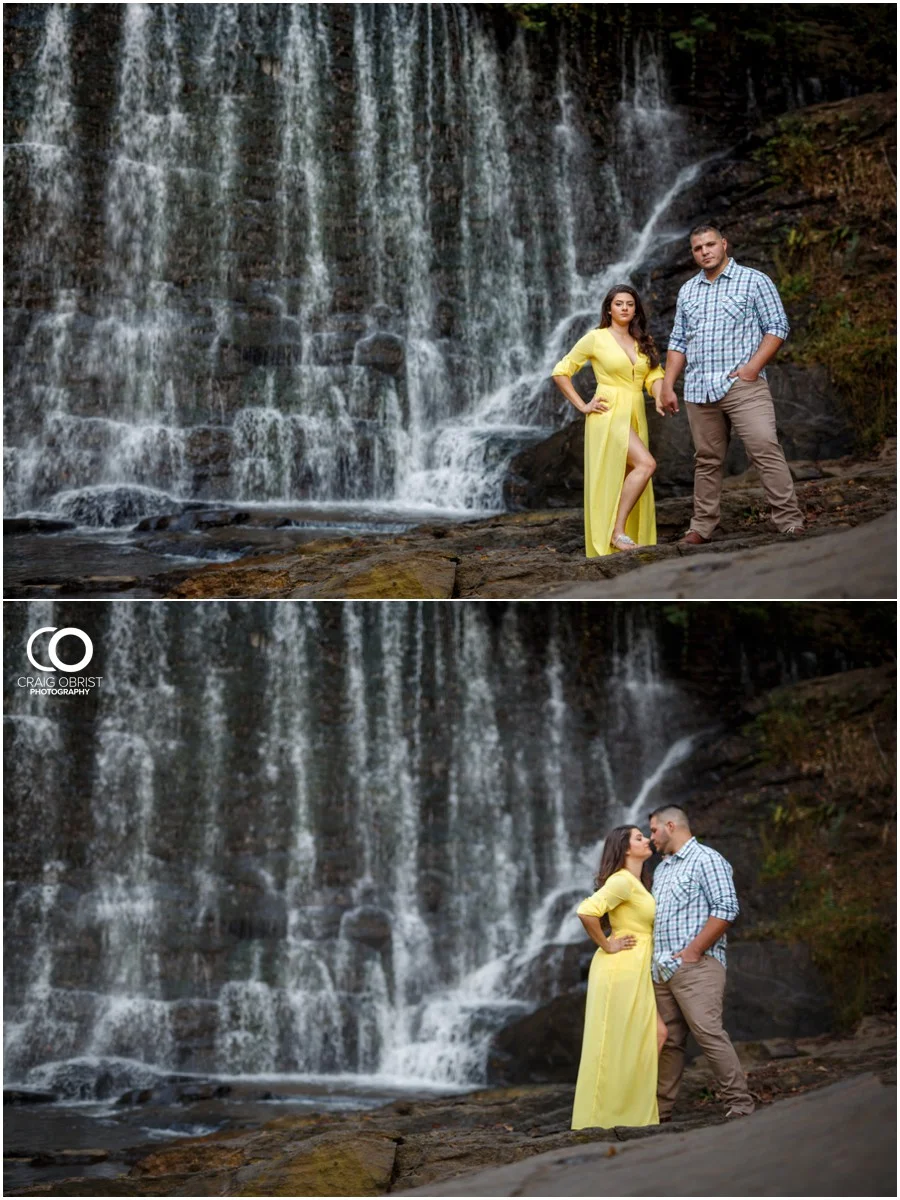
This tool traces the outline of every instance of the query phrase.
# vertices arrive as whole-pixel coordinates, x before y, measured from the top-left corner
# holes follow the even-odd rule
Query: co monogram
[[[36,669],[44,673],[50,673],[54,671],[77,672],[86,666],[91,660],[93,653],[93,644],[88,635],[78,628],[66,627],[58,630],[54,627],[43,627],[33,632],[29,637],[26,648],[27,658]],[[57,653],[57,647],[60,641],[67,636],[72,636],[80,639],[85,649],[84,657],[76,663],[65,663]],[[53,666],[49,667],[37,661],[32,651],[35,640],[44,633],[52,633],[47,649],[47,654]]]

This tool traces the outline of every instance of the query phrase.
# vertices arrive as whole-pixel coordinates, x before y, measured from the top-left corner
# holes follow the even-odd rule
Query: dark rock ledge
[[[664,560],[729,551],[742,552],[784,541],[767,520],[765,500],[754,471],[729,481],[724,492],[722,528],[709,546],[689,550],[676,544],[690,522],[691,498],[671,498],[658,503],[659,546],[636,553],[589,560],[584,555],[582,510],[576,509],[509,514],[463,524],[424,526],[399,537],[306,544],[295,554],[259,557],[223,567],[211,566],[177,583],[168,594],[180,598],[247,597],[336,598],[529,598],[565,585],[600,583]],[[895,509],[895,452],[893,447],[870,462],[792,463],[811,535],[854,529]],[[755,597],[751,578],[745,597]],[[838,587],[818,594],[841,595]],[[641,583],[636,580],[634,595],[641,595]],[[694,594],[704,595],[702,580]]]
[[[128,1172],[112,1178],[76,1177],[6,1193],[10,1195],[56,1196],[381,1195],[432,1186],[486,1168],[519,1162],[538,1154],[599,1142],[621,1143],[638,1138],[658,1138],[725,1123],[722,1107],[711,1090],[711,1079],[701,1058],[688,1067],[673,1122],[663,1126],[572,1131],[569,1127],[574,1089],[572,1085],[537,1085],[481,1091],[453,1098],[428,1101],[398,1101],[368,1114],[318,1114],[285,1116],[252,1130],[231,1130],[189,1140],[141,1155]],[[852,1077],[873,1073],[884,1085],[896,1084],[895,1018],[887,1016],[865,1017],[853,1035],[841,1038],[832,1036],[738,1044],[753,1095],[761,1107]],[[5,1154],[21,1161],[26,1152],[7,1147]]]
[[[724,553],[739,559],[768,546],[784,551],[785,563],[772,586],[790,583],[794,552],[768,521],[765,499],[753,469],[725,482],[721,527],[708,547],[684,548],[676,543],[690,523],[692,499],[684,495],[657,502],[659,546],[588,561],[584,554],[582,509],[564,508],[512,513],[462,523],[436,522],[399,534],[384,531],[338,536],[291,526],[284,515],[239,509],[188,511],[143,522],[125,541],[103,542],[68,533],[18,533],[5,541],[5,595],[7,599],[137,597],[212,598],[375,599],[525,598],[566,594],[568,589],[617,581],[616,596],[644,596],[643,568],[656,564],[713,561]],[[823,534],[843,533],[846,540],[803,584],[809,591],[785,590],[778,594],[795,598],[894,597],[894,579],[878,581],[894,561],[892,534],[874,532],[864,551],[877,577],[846,568],[842,551],[854,549],[857,529],[896,509],[895,442],[870,458],[792,462],[810,541]],[[759,598],[756,569],[751,563],[729,599]],[[678,593],[686,598],[710,595],[708,577],[695,571]],[[232,558],[199,567],[197,559]]]

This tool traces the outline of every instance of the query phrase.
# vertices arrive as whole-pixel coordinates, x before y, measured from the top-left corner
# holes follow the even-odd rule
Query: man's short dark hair
[[[704,232],[711,231],[721,238],[725,236],[721,230],[717,226],[710,223],[700,223],[690,230],[689,239],[692,241],[695,236]]]
[[[648,819],[663,817],[663,823],[669,820],[674,820],[675,824],[690,828],[689,821],[686,812],[678,805],[667,804],[659,807],[651,812]]]

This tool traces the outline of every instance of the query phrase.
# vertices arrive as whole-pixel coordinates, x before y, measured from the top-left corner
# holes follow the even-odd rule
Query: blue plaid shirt
[[[651,971],[654,981],[663,983],[671,979],[682,962],[672,956],[686,947],[701,930],[710,916],[732,922],[740,911],[732,876],[732,868],[725,858],[714,850],[699,843],[692,837],[674,854],[664,857],[655,869],[652,890],[656,903],[653,957]],[[718,959],[725,967],[727,938],[724,934],[704,953]]]
[[[757,270],[740,266],[732,259],[711,284],[703,270],[686,282],[679,291],[669,348],[685,354],[684,400],[694,404],[721,401],[735,381],[728,376],[739,366],[748,362],[758,348],[765,333],[786,339],[791,330],[777,288],[768,276]],[[766,379],[764,370],[759,377]]]

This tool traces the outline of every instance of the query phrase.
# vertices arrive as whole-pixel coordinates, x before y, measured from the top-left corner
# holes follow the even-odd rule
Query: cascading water
[[[586,607],[549,604],[523,610],[521,606],[157,604],[7,606],[7,899],[6,908],[7,1080],[49,1086],[64,1096],[94,1095],[100,1080],[141,1081],[151,1069],[247,1074],[353,1075],[462,1087],[483,1081],[487,1039],[503,1022],[542,1001],[549,955],[580,936],[573,905],[590,889],[598,837],[665,764],[667,739],[678,745],[691,713],[658,664],[653,620],[616,609],[603,629]],[[18,685],[29,630],[73,624],[90,633],[104,683],[89,697],[34,697]]]
[[[443,422],[436,432],[431,452],[433,468],[410,482],[406,497],[411,503],[424,501],[436,487],[451,508],[501,510],[503,481],[510,453],[497,454],[497,447],[508,447],[549,436],[561,423],[559,399],[548,379],[553,367],[575,340],[597,322],[600,299],[614,283],[628,281],[648,255],[662,219],[676,197],[696,179],[703,163],[678,166],[677,149],[683,140],[679,117],[667,106],[659,61],[651,40],[645,45],[635,41],[632,62],[622,61],[621,100],[616,111],[616,146],[598,173],[599,209],[617,231],[610,248],[617,257],[593,275],[578,272],[577,238],[579,226],[572,196],[583,139],[577,129],[575,99],[568,84],[564,64],[560,64],[557,80],[558,121],[553,130],[555,161],[554,191],[564,237],[560,267],[568,289],[562,314],[540,343],[542,353],[523,355],[523,371],[509,372],[500,387],[479,396],[458,419]]]
[[[645,257],[672,197],[694,176],[679,158],[679,122],[666,105],[659,57],[648,35],[637,33],[623,51],[621,91],[603,148],[589,138],[564,40],[549,54],[520,29],[504,48],[478,5],[152,5],[108,6],[97,19],[77,5],[48,5],[9,19],[21,59],[13,62],[11,141],[5,146],[9,221],[6,483],[7,512],[43,511],[91,525],[125,525],[189,499],[351,504],[459,511],[500,509],[505,466],[519,445],[547,434],[567,415],[546,376],[562,350],[594,317],[599,294],[613,277],[627,276]],[[97,106],[86,72],[100,72],[112,101]]]

